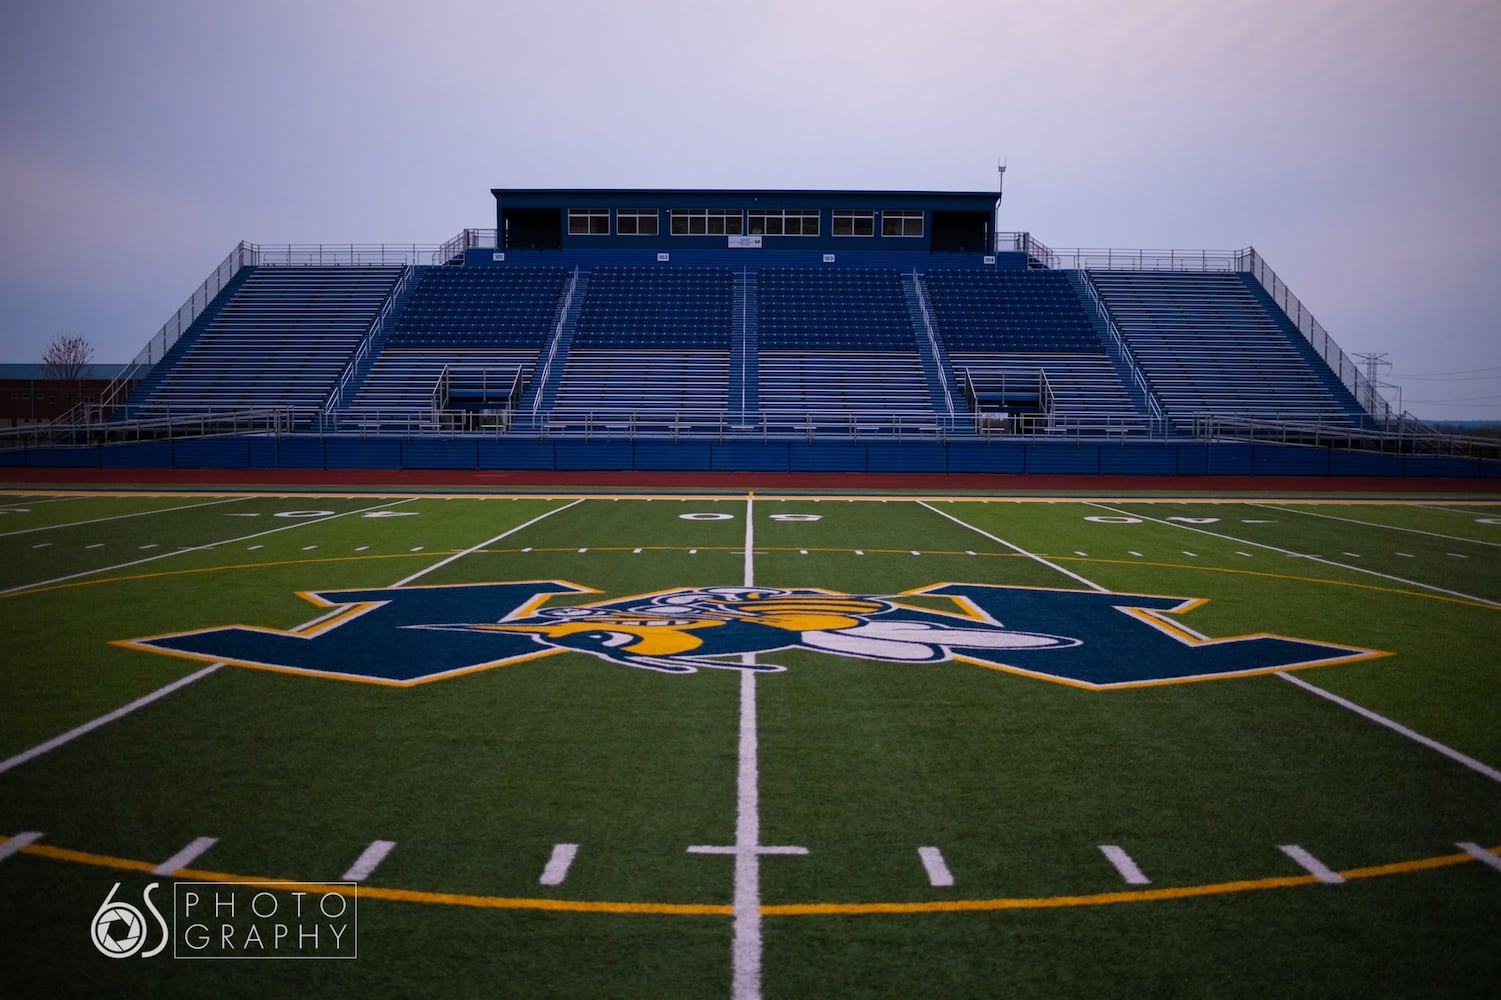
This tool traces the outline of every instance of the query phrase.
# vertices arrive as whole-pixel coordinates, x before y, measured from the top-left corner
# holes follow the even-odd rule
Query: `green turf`
[[[1083,899],[1130,890],[1099,847],[1123,845],[1159,891],[1247,884],[1203,897],[961,913],[768,914],[763,921],[766,997],[1487,996],[1501,973],[1492,938],[1501,918],[1501,873],[1473,861],[1324,885],[1255,889],[1264,880],[1304,874],[1278,847],[1296,843],[1338,871],[1455,855],[1457,841],[1501,845],[1501,784],[1273,675],[1097,692],[964,662],[894,663],[793,648],[758,655],[788,669],[757,677],[761,843],[807,848],[759,863],[766,906]],[[728,915],[556,912],[363,898],[359,958],[349,962],[106,960],[88,943],[88,920],[115,882],[135,901],[152,877],[103,864],[109,857],[156,864],[201,835],[218,840],[192,867],[250,877],[335,881],[373,839],[397,843],[367,885],[477,899],[729,906],[735,861],[686,848],[734,842],[740,673],[732,668],[673,676],[567,651],[404,689],[225,666],[169,696],[0,775],[0,835],[42,830],[41,844],[90,853],[95,863],[23,852],[0,861],[0,994],[728,997],[733,933]],[[757,585],[889,596],[945,582],[1203,598],[1180,624],[1211,639],[1270,632],[1388,653],[1297,675],[1493,767],[1500,766],[1501,530],[1498,505],[1172,502],[929,502],[757,496],[749,568]],[[111,645],[111,641],[231,625],[291,630],[325,613],[298,592],[558,579],[600,592],[554,598],[554,606],[744,581],[747,565],[744,497],[352,497],[12,497],[0,522],[1,760],[199,670],[203,663]],[[537,879],[555,843],[581,845],[565,883],[543,887]],[[930,886],[917,847],[939,846],[957,884]],[[911,606],[956,612],[948,599],[906,597]]]

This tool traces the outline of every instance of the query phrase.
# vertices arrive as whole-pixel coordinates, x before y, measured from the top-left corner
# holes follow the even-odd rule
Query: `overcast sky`
[[[87,335],[102,362],[127,362],[236,243],[440,243],[465,228],[494,226],[493,186],[722,187],[993,190],[998,156],[1008,159],[1001,229],[1030,231],[1053,247],[1233,249],[1254,245],[1349,354],[1387,353],[1406,408],[1432,419],[1501,418],[1501,6],[1494,0],[933,0],[920,4],[882,0],[497,0],[408,2],[308,0],[15,0],[0,35],[0,362],[34,362],[58,333]]]

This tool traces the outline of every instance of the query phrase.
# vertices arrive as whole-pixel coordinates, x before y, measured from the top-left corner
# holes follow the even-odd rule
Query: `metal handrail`
[[[1369,415],[1385,425],[1400,420],[1391,403],[1382,396],[1377,388],[1359,369],[1254,248],[1246,248],[1237,255],[1237,270],[1248,273],[1261,285],[1340,380]]]
[[[368,355],[374,343],[381,333],[388,318],[406,287],[415,268],[409,266],[403,266],[401,274],[391,290],[377,315],[372,321],[355,352],[345,367],[322,409],[321,419],[326,422],[342,404],[344,390],[359,366]]]
[[[1133,383],[1142,394],[1147,404],[1154,428],[1166,428],[1165,412],[1140,367],[1098,291],[1086,273],[1081,275],[1082,280],[1075,284],[1082,284],[1106,330],[1111,342],[1119,352],[1131,375]]]
[[[542,401],[542,393],[545,388],[552,364],[556,354],[570,310],[579,275],[579,270],[576,266],[572,272],[569,285],[550,341],[548,353],[540,377],[535,380],[538,390],[531,407],[530,416],[536,418]]]
[[[956,414],[953,401],[940,357],[937,340],[918,271],[914,268],[912,275],[914,291],[918,302],[934,364],[937,370],[946,405],[948,416],[952,418]]]

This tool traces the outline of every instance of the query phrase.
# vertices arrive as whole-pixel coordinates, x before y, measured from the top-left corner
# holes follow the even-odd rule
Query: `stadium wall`
[[[158,441],[73,448],[25,448],[0,453],[0,467],[126,469],[451,470],[750,472],[805,473],[1045,474],[1167,476],[1478,478],[1501,479],[1501,461],[1426,455],[1398,455],[1267,444],[1186,442],[922,441],[915,442],[570,440],[527,440],[450,436],[348,438],[291,435]]]

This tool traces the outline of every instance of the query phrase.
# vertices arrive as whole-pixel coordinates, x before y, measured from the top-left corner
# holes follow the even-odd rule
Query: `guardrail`
[[[31,447],[62,447],[180,439],[258,434],[286,434],[294,431],[300,414],[290,408],[170,411],[121,420],[101,416],[102,408],[95,403],[88,418],[65,426],[55,424],[37,425],[0,431],[0,451]]]
[[[1196,439],[1208,441],[1241,441],[1405,454],[1427,454],[1466,458],[1501,459],[1501,440],[1437,432],[1416,421],[1398,420],[1390,430],[1377,430],[1313,421],[1273,420],[1200,413],[1193,417],[1193,434]]]
[[[550,340],[548,353],[540,374],[535,380],[537,392],[533,400],[529,416],[534,420],[537,416],[542,402],[542,394],[546,387],[547,382],[569,314],[580,271],[574,267],[565,296],[559,311],[557,320]]]
[[[953,418],[956,413],[951,393],[948,386],[948,375],[940,360],[941,356],[938,346],[936,336],[919,273],[914,269],[911,275],[914,291],[923,321],[931,355],[943,391],[948,417]]]

